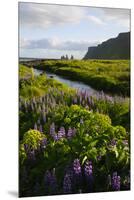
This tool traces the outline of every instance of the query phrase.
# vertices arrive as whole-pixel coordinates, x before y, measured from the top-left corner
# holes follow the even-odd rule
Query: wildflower
[[[79,159],[75,159],[73,163],[73,168],[76,175],[82,174],[81,173],[81,167]]]
[[[55,194],[57,191],[57,182],[54,170],[53,169],[53,173],[51,173],[48,169],[45,174],[44,179],[45,188],[47,191],[48,193],[50,191],[51,194]]]
[[[50,134],[53,138],[55,134],[55,124],[53,122],[50,127]]]
[[[72,128],[69,128],[67,133],[67,137],[68,139],[72,138],[73,134],[73,132]]]
[[[87,161],[85,165],[84,172],[85,170],[85,176],[88,178],[91,174],[92,176],[93,171],[92,170],[92,162],[91,161]]]
[[[117,172],[114,172],[112,178],[112,186],[113,190],[118,191],[120,190],[120,176],[117,175]]]
[[[31,150],[27,152],[27,156],[29,160],[36,160],[35,155],[35,151],[33,150]]]
[[[61,130],[60,132],[59,130],[57,136],[58,140],[59,140],[63,137],[62,134]]]
[[[87,191],[89,192],[93,191],[93,181],[94,183],[93,175],[93,171],[92,162],[91,161],[87,161],[85,164],[84,171],[87,184]]]
[[[56,134],[54,134],[53,137],[54,141],[58,141],[59,139],[58,135]]]
[[[71,193],[72,192],[72,188],[70,175],[66,173],[64,177],[63,185],[63,189],[64,193]]]
[[[40,123],[39,130],[42,134],[43,132],[42,125]]]
[[[60,130],[62,137],[66,136],[65,135],[65,128],[63,127],[61,127]]]
[[[40,145],[42,146],[40,147],[44,149],[46,147],[47,143],[47,138],[43,138],[45,139],[41,140]]]

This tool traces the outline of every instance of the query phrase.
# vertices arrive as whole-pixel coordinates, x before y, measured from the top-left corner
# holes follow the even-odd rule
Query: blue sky
[[[91,7],[66,6],[54,5],[42,4],[28,3],[19,3],[19,49],[20,57],[25,57],[48,58],[59,58],[63,55],[69,55],[73,54],[75,58],[79,59],[83,58],[89,46],[95,46],[104,41],[112,37],[116,37],[120,32],[125,32],[130,31],[130,10],[126,9],[95,8]]]

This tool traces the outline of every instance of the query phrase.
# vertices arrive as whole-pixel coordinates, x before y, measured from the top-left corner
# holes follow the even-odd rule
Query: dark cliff
[[[125,32],[127,33],[120,33],[116,38],[112,38],[102,43],[95,47],[89,47],[87,52],[83,59],[130,59],[130,32]]]

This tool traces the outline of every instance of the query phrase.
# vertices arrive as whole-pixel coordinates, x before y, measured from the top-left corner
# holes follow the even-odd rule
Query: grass
[[[38,69],[47,70],[66,77],[72,80],[81,81],[91,86],[96,89],[105,91],[105,92],[122,95],[127,96],[131,95],[130,94],[130,61],[128,60],[85,60],[87,61],[81,60],[82,61],[76,60],[67,61],[61,60],[63,61],[46,61],[41,63],[36,66]]]
[[[24,98],[25,100],[29,100],[33,98],[34,97],[39,97],[44,95],[48,92],[50,88],[56,88],[60,91],[63,91],[67,93],[71,93],[73,94],[75,90],[70,88],[65,84],[63,84],[60,82],[56,80],[49,78],[44,74],[39,76],[34,77],[32,68],[30,69],[27,67],[23,65],[20,65],[19,68],[19,78],[20,76],[19,85],[19,89],[20,87],[19,93],[20,97]]]

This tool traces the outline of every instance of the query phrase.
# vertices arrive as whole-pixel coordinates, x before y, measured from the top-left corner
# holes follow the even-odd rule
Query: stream
[[[98,91],[94,89],[90,86],[83,83],[79,81],[73,81],[63,77],[47,71],[45,71],[45,75],[46,73],[47,77],[52,78],[61,82],[62,83],[66,84],[68,86],[79,90],[86,91],[84,90],[88,91],[91,95],[94,95],[98,93],[100,94],[100,91]],[[44,72],[43,70],[39,70],[34,68],[34,71],[35,75],[39,75]]]
[[[48,78],[52,78],[61,82],[62,83],[66,84],[68,86],[76,89],[80,91],[85,92],[85,91],[92,96],[96,96],[100,97],[98,96],[104,97],[104,95],[107,99],[112,100],[116,99],[116,101],[120,101],[120,102],[125,100],[127,98],[125,98],[121,96],[109,94],[102,92],[104,91],[99,91],[94,89],[90,86],[79,81],[73,81],[63,77],[60,75],[55,74],[47,71],[45,71],[45,73],[46,74]],[[34,72],[36,76],[40,75],[40,74],[44,73],[44,71],[43,70],[39,70],[34,68]]]

